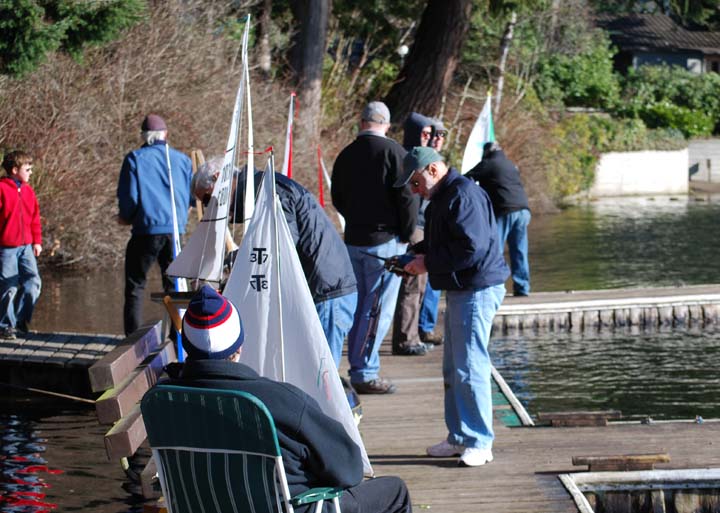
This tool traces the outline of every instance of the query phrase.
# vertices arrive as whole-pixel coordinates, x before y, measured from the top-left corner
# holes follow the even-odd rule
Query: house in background
[[[612,42],[619,49],[615,59],[615,65],[619,72],[626,72],[629,67],[636,68],[642,65],[677,65],[695,73],[720,72],[720,32],[689,30],[676,23],[671,17],[663,14],[632,14],[623,16],[601,15],[596,16],[596,25],[607,31]]]

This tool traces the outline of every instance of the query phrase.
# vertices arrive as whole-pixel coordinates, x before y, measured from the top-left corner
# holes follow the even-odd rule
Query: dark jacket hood
[[[429,118],[413,111],[405,121],[404,126],[403,146],[409,151],[413,147],[421,145],[421,135],[422,129],[428,126],[434,127],[433,121]],[[432,128],[433,132],[434,134],[434,128]]]

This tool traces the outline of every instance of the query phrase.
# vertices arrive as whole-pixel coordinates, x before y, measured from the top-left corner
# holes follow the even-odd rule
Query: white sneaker
[[[451,444],[446,440],[439,443],[429,447],[426,450],[427,454],[432,457],[444,458],[461,455],[465,449],[463,446]]]
[[[463,451],[459,460],[459,464],[471,467],[480,466],[493,461],[493,457],[491,449],[473,448],[468,447]]]

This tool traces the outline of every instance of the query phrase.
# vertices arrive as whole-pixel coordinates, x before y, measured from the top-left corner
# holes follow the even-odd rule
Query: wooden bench
[[[608,419],[617,420],[621,418],[621,412],[617,410],[609,410],[605,411],[586,411],[564,412],[538,412],[538,420],[542,423],[548,424],[554,427],[576,427],[599,426],[608,426]]]
[[[105,436],[104,441],[108,459],[126,461],[134,456],[146,440],[146,433],[140,412],[139,403],[145,392],[156,383],[167,364],[177,360],[174,344],[164,336],[162,321],[141,328],[129,336],[114,349],[88,369],[92,391],[103,393],[96,401],[96,413],[100,423],[112,426]],[[161,494],[153,487],[153,480],[157,470],[152,457],[140,474],[140,484],[144,498],[157,498]]]

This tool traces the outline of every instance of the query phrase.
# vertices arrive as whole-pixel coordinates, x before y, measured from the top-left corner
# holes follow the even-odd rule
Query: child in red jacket
[[[36,258],[42,252],[40,213],[37,199],[34,191],[28,182],[32,173],[32,156],[19,150],[5,154],[2,165],[8,175],[0,178],[0,339],[15,339],[15,329],[26,333],[33,312],[34,306],[40,294],[41,284]]]

